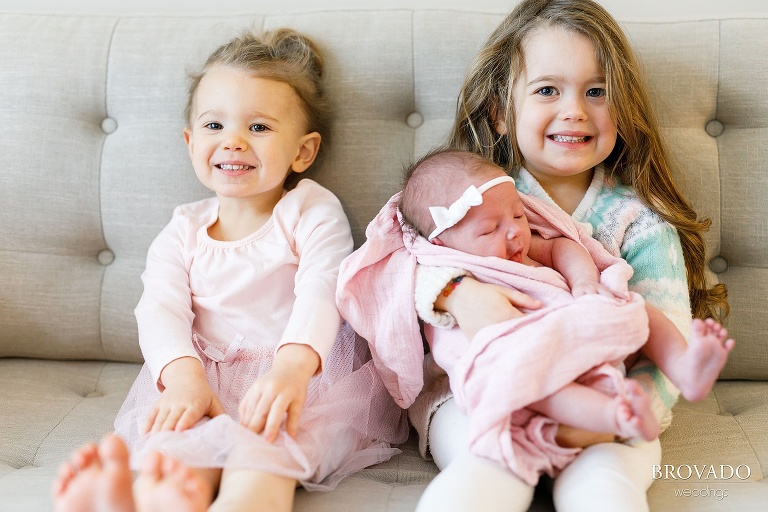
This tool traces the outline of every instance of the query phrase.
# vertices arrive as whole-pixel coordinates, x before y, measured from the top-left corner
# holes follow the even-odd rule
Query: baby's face
[[[443,245],[471,254],[481,256],[493,256],[521,263],[526,261],[531,239],[531,233],[521,200],[513,183],[505,182],[492,187],[483,194],[483,203],[472,207],[461,221],[441,234],[437,237]]]

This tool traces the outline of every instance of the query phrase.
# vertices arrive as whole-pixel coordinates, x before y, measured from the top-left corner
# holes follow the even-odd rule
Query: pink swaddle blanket
[[[533,486],[543,471],[552,475],[572,459],[579,450],[560,448],[554,441],[557,423],[527,410],[526,406],[547,396],[577,379],[586,384],[600,384],[605,391],[622,392],[623,374],[607,362],[618,362],[639,349],[648,338],[648,322],[642,299],[634,293],[629,303],[594,295],[573,299],[563,277],[551,268],[527,266],[497,258],[478,257],[432,244],[400,224],[396,193],[366,229],[367,242],[342,263],[336,300],[342,315],[370,345],[374,363],[390,393],[403,409],[411,405],[423,387],[423,344],[414,305],[414,269],[418,264],[460,267],[472,273],[480,281],[509,286],[543,301],[544,306],[519,318],[484,328],[470,342],[457,327],[447,330],[425,326],[424,331],[435,361],[447,372],[457,405],[468,413],[470,420],[470,451],[504,465]],[[625,291],[633,270],[626,262],[609,254],[600,243],[588,236],[562,210],[521,194],[531,228],[545,238],[566,236],[586,246],[601,273],[601,282],[612,289]]]

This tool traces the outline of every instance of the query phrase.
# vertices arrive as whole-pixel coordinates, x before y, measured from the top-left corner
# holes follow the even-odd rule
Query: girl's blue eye
[[[587,91],[587,96],[590,97],[601,97],[605,96],[606,92],[605,89],[601,88],[592,88]]]
[[[219,130],[223,128],[223,126],[219,123],[215,122],[212,122],[205,124],[204,127],[205,128],[213,130]]]
[[[268,127],[266,125],[260,124],[255,124],[250,127],[251,131],[260,132],[267,131]]]
[[[557,91],[554,87],[549,86],[545,86],[537,90],[536,93],[543,96],[551,96],[555,95]]]

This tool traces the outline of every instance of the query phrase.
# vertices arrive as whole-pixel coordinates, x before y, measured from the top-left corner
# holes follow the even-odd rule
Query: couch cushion
[[[99,208],[100,159],[103,137],[98,124],[105,115],[105,87],[109,42],[115,20],[96,18],[65,18],[37,16],[2,15],[0,21],[0,111],[3,121],[0,131],[0,227],[0,288],[2,292],[2,332],[0,336],[0,356],[102,358],[105,354],[100,345],[99,323],[102,270],[95,257],[104,246]]]
[[[101,362],[41,361],[22,359],[0,359],[0,432],[2,436],[0,449],[0,511],[16,512],[23,510],[42,512],[51,509],[50,488],[59,465],[77,446],[100,439],[105,434],[112,431],[114,418],[140,368],[135,364]],[[340,510],[329,508],[342,502],[350,506],[343,510],[397,511],[411,509],[427,484],[437,472],[437,468],[419,456],[415,432],[401,448],[402,453],[386,462],[364,470],[347,480],[333,493],[311,493],[301,490],[297,496],[297,511]]]
[[[671,426],[662,436],[662,466],[649,492],[650,509],[667,512],[688,511],[763,510],[768,500],[768,447],[764,428],[768,423],[768,394],[765,382],[719,382],[704,401],[694,404],[681,400],[674,409],[674,419]],[[695,465],[702,474],[701,478],[697,475]]]
[[[357,245],[363,242],[365,225],[400,184],[402,166],[444,139],[452,121],[456,97],[467,65],[502,15],[451,11],[366,10],[224,17],[87,17],[0,15],[0,112],[5,118],[0,138],[4,172],[0,177],[4,244],[0,250],[0,289],[14,291],[4,296],[0,355],[10,356],[141,361],[132,310],[141,292],[140,274],[148,244],[167,221],[174,205],[208,195],[193,176],[181,135],[186,75],[218,44],[246,28],[261,30],[285,26],[297,27],[318,41],[327,54],[327,87],[336,115],[327,157],[311,176],[338,193],[351,220]],[[768,377],[768,359],[764,336],[768,315],[760,302],[768,290],[766,218],[766,186],[759,167],[768,157],[761,137],[766,134],[766,103],[751,87],[768,79],[766,64],[756,56],[745,65],[744,56],[759,55],[766,42],[768,21],[732,19],[667,23],[630,23],[624,24],[646,67],[650,88],[674,161],[678,181],[702,215],[712,218],[708,258],[722,256],[729,267],[717,277],[730,286],[733,310],[729,326],[738,343],[723,377],[761,379]],[[17,149],[32,140],[46,149],[21,160]],[[706,129],[714,119],[722,130]],[[23,55],[40,55],[34,62]]]
[[[42,511],[50,509],[50,488],[60,462],[67,459],[74,447],[96,440],[111,430],[115,416],[139,370],[139,366],[134,364],[95,362],[45,361],[22,359],[0,359],[0,387],[2,394],[0,401],[0,431],[2,438],[0,445],[0,494],[3,498],[0,510],[31,510]],[[13,508],[4,508],[9,503]]]
[[[719,276],[728,287],[732,305],[732,316],[727,324],[737,341],[737,346],[721,378],[768,379],[768,309],[765,304],[768,293],[768,181],[765,174],[768,169],[768,146],[764,143],[768,135],[768,97],[760,92],[761,84],[768,83],[768,61],[762,57],[760,48],[768,48],[768,19],[755,20],[726,20],[721,22],[720,80],[718,90],[718,116],[725,128],[718,140],[720,180],[714,184],[722,189],[722,229],[721,254],[730,264],[727,271]]]

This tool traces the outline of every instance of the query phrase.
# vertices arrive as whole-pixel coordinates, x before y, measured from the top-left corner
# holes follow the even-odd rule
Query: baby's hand
[[[285,420],[287,433],[293,437],[297,435],[300,416],[306,399],[308,385],[319,364],[319,358],[314,350],[305,345],[292,344],[281,347],[275,357],[272,368],[258,379],[249,389],[239,405],[240,423],[256,433],[262,433],[267,441],[272,442],[277,438],[280,427]]]
[[[192,358],[182,358],[168,365],[167,369],[178,361],[181,367],[185,364],[192,364],[189,373],[179,378],[163,378],[165,389],[149,414],[145,423],[143,433],[164,431],[183,431],[193,426],[204,416],[214,417],[225,412],[222,405],[205,378],[202,367],[198,361]],[[168,372],[163,369],[163,377]]]
[[[571,290],[573,298],[575,298],[585,295],[594,295],[596,294],[611,298],[616,298],[622,300],[629,300],[629,295],[626,293],[613,290],[595,281],[591,281],[589,282],[577,283],[573,285]]]

